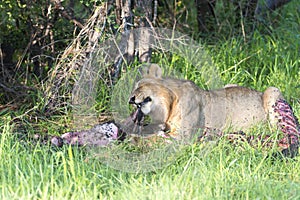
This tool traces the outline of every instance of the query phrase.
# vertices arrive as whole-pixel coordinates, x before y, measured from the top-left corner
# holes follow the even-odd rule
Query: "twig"
[[[71,21],[77,26],[82,29],[83,28],[85,27],[76,19],[72,16],[70,16],[62,5],[61,2],[61,0],[51,0],[51,2],[55,4],[55,7],[63,17]]]
[[[154,4],[153,15],[153,19],[152,22],[154,26],[156,23],[157,17],[157,13],[158,1],[156,0],[154,0]]]

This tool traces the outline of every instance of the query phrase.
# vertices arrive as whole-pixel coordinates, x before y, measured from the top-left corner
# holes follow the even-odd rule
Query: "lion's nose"
[[[132,96],[129,100],[129,104],[135,104],[135,96]]]

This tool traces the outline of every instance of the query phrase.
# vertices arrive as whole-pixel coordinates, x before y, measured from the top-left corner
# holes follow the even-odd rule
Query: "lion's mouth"
[[[131,104],[135,105],[137,109],[131,114],[131,117],[134,123],[135,124],[139,126],[139,127],[143,126],[143,123],[146,115],[143,111],[142,108],[149,102],[153,100],[149,97],[146,97],[142,102],[138,103],[137,104],[135,100],[135,96],[134,96],[130,98],[129,103],[130,104]]]
[[[138,109],[131,114],[131,119],[132,117],[133,122],[139,126],[141,126],[144,120],[145,116],[141,109],[141,106],[140,106],[136,108]]]
[[[134,104],[137,108],[138,109],[134,112],[133,112],[131,116],[133,121],[134,121],[134,123],[140,126],[141,126],[144,120],[145,116],[145,115],[142,110],[142,107],[149,102],[153,100],[149,97],[146,97],[142,102],[138,103],[135,102],[135,96],[134,96],[130,98],[129,104]]]

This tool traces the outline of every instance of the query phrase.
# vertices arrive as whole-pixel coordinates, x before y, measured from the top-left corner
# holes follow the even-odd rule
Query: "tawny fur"
[[[269,118],[271,123],[276,123],[275,114],[272,107],[277,99],[283,99],[282,95],[278,88],[272,87],[268,88],[264,93],[251,89],[234,85],[230,85],[218,90],[203,90],[196,86],[192,81],[167,78],[162,78],[161,70],[157,65],[153,64],[143,72],[143,77],[135,86],[130,97],[135,99],[135,103],[141,103],[145,98],[150,97],[151,101],[146,104],[142,107],[142,111],[145,115],[149,115],[153,123],[158,124],[164,124],[170,136],[180,139],[184,137],[191,136],[200,128],[208,127],[223,130],[229,128],[233,131],[240,130],[245,130],[261,122],[266,122]]]

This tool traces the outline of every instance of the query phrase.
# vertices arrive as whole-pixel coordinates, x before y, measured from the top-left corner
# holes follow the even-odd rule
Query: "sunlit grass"
[[[268,151],[263,151],[244,144],[235,145],[229,144],[226,140],[222,140],[217,144],[192,145],[184,149],[182,154],[166,167],[147,173],[128,173],[121,171],[117,171],[92,158],[85,149],[66,147],[59,149],[42,145],[31,145],[14,137],[7,125],[2,133],[0,147],[0,169],[0,194],[5,199],[123,199],[215,199],[251,199],[255,198],[268,199],[296,199],[300,197],[299,186],[300,175],[298,173],[300,169],[299,158],[291,159],[273,159]]]

